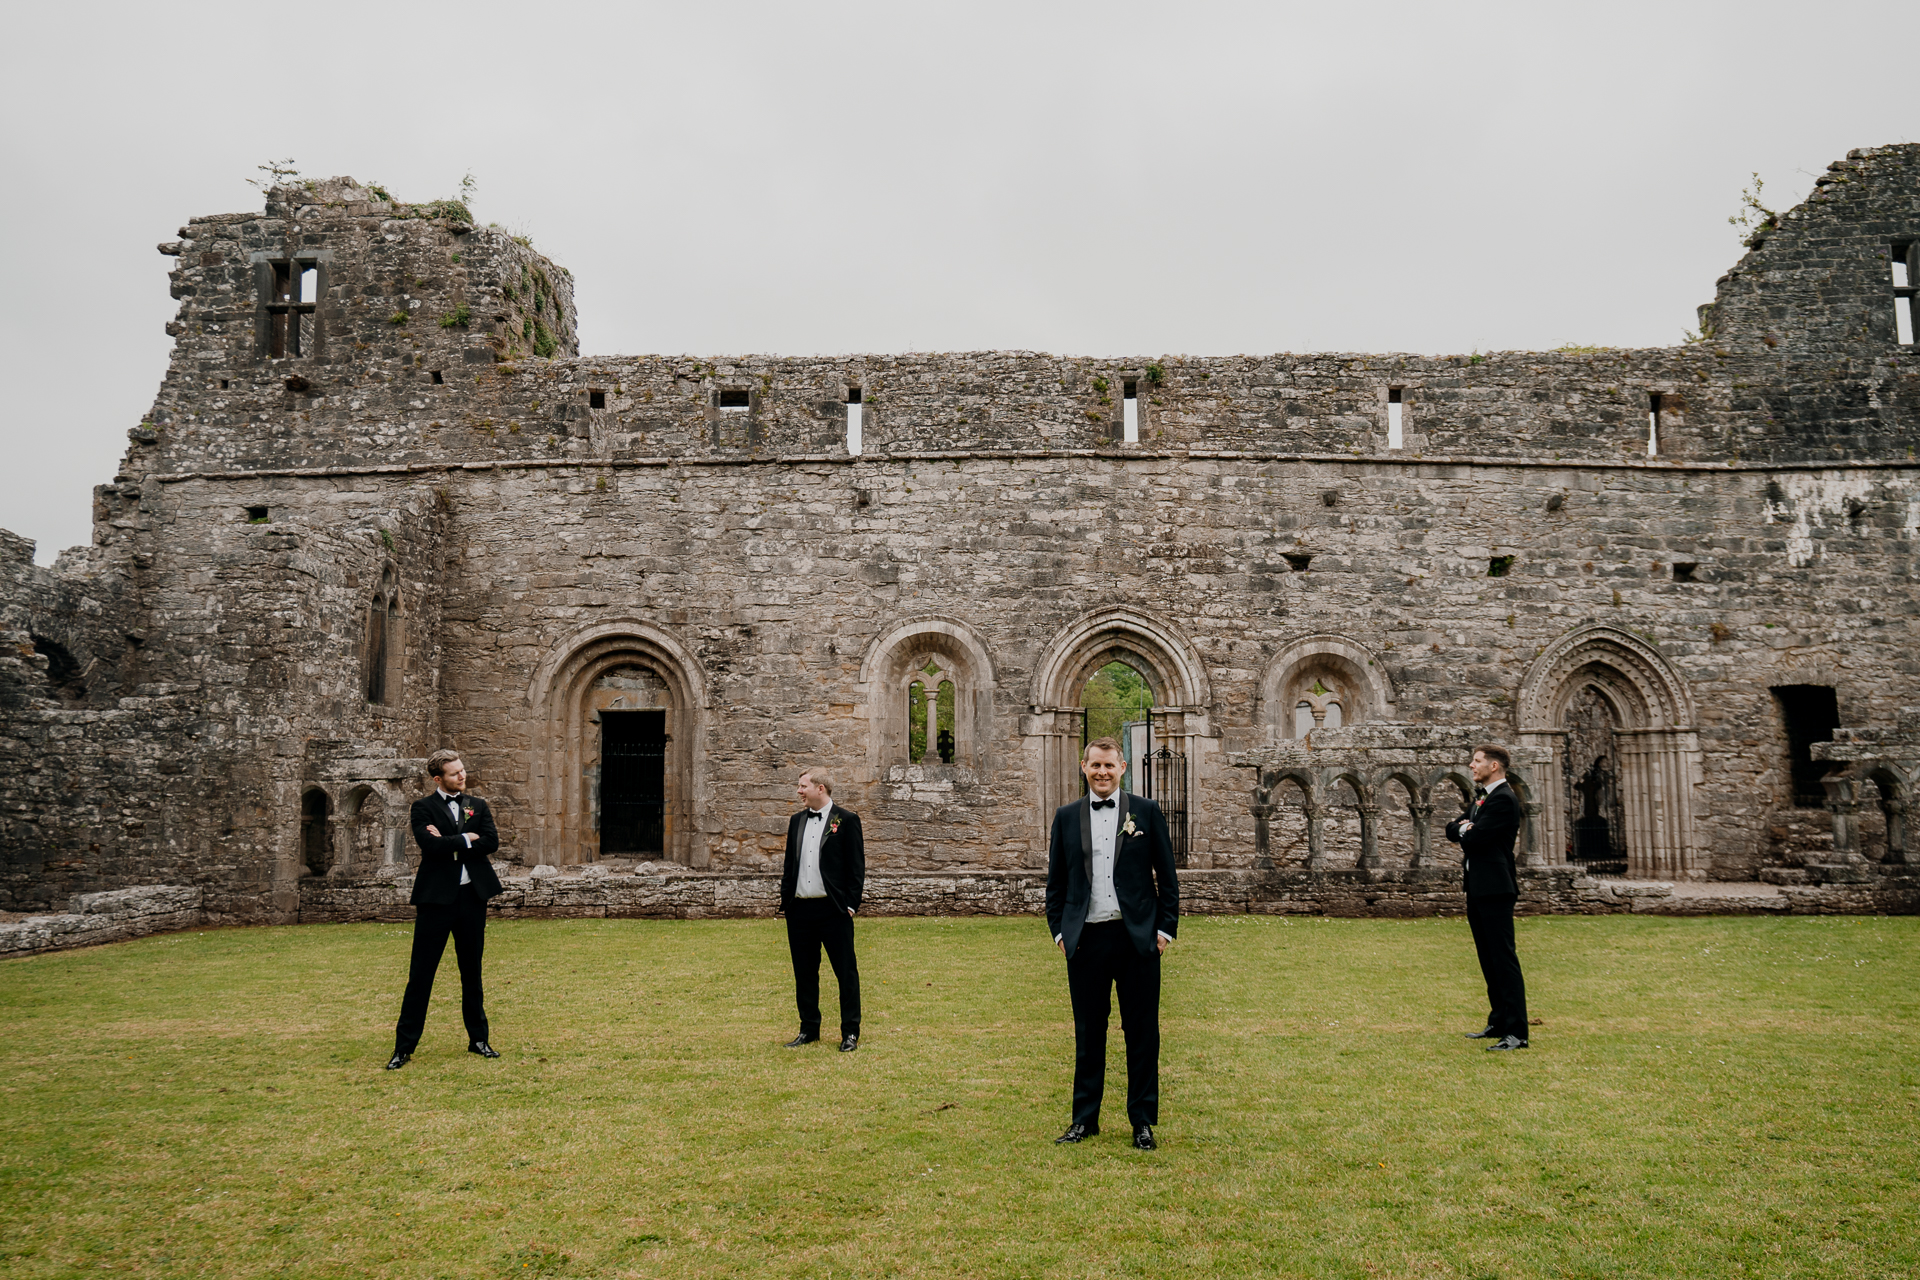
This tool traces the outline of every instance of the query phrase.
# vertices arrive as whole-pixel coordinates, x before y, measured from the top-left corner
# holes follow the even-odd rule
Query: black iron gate
[[[659,853],[664,850],[665,710],[628,710],[601,713],[600,847],[602,855],[621,853]]]

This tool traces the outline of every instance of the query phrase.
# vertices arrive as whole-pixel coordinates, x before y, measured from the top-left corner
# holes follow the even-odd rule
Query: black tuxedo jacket
[[[844,910],[857,910],[863,901],[865,868],[863,836],[859,815],[835,803],[831,803],[824,819],[828,828],[820,840],[820,870],[829,898]],[[790,817],[781,882],[781,911],[788,911],[795,898],[807,810],[803,810]]]
[[[410,819],[412,832],[422,856],[409,901],[414,905],[452,905],[457,901],[460,888],[460,867],[466,867],[473,887],[484,900],[504,891],[489,858],[500,847],[495,825],[486,801],[469,793],[463,796],[461,821],[455,825],[449,808],[437,791],[412,803]],[[479,836],[470,846],[463,836],[470,831]],[[437,837],[427,832],[429,824],[443,833]]]
[[[1503,783],[1459,818],[1449,823],[1446,831],[1448,840],[1462,845],[1465,890],[1469,897],[1518,894],[1514,849],[1522,818],[1521,807],[1509,783]],[[1464,836],[1459,831],[1460,824],[1471,819],[1473,826]]]
[[[1167,823],[1156,802],[1116,790],[1119,826],[1113,879],[1123,921],[1138,952],[1147,956],[1157,950],[1156,933],[1176,937],[1179,911],[1178,883]],[[1090,903],[1092,884],[1091,794],[1057,809],[1051,831],[1046,901],[1049,937],[1061,937],[1068,958],[1076,951]],[[1130,818],[1135,829],[1131,835],[1125,831]]]

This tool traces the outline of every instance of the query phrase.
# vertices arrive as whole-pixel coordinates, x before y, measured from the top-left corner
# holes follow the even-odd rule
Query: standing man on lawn
[[[790,818],[781,883],[781,909],[786,918],[800,1024],[799,1034],[785,1046],[794,1049],[820,1039],[819,969],[821,949],[825,949],[838,984],[840,1003],[840,1053],[856,1051],[861,1027],[860,983],[854,947],[853,917],[861,903],[864,889],[864,845],[859,815],[832,802],[830,778],[823,769],[812,768],[801,774],[795,791],[804,808]]]
[[[463,793],[468,774],[457,752],[443,749],[428,757],[427,770],[436,790],[411,806],[411,829],[422,856],[409,900],[417,909],[409,977],[396,1030],[395,1050],[386,1068],[393,1071],[406,1066],[422,1035],[435,976],[450,935],[454,943],[462,987],[462,1014],[469,1040],[468,1051],[488,1059],[501,1056],[489,1045],[489,1029],[483,1001],[482,964],[487,900],[503,891],[489,857],[500,845],[489,807],[483,799]]]
[[[1514,847],[1522,818],[1521,806],[1505,776],[1511,758],[1501,746],[1486,745],[1475,749],[1469,766],[1476,785],[1476,798],[1467,813],[1447,825],[1447,838],[1461,846],[1469,923],[1487,988],[1490,1010],[1485,1028],[1468,1034],[1468,1039],[1494,1039],[1488,1051],[1507,1051],[1528,1048],[1528,1025],[1523,974],[1516,953],[1513,914],[1518,892]]]
[[[1077,1143],[1097,1134],[1104,1089],[1107,1033],[1112,994],[1117,990],[1127,1062],[1127,1109],[1135,1149],[1152,1150],[1157,1146],[1151,1127],[1157,1123],[1161,955],[1176,936],[1179,905],[1177,878],[1167,823],[1156,802],[1119,790],[1124,761],[1117,741],[1104,736],[1086,745],[1080,767],[1090,793],[1057,809],[1051,832],[1046,907],[1049,930],[1066,959],[1076,1047],[1071,1122],[1056,1143]]]

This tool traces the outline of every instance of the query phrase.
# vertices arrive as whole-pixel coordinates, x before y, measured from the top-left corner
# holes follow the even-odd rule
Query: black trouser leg
[[[808,899],[793,899],[787,911],[787,930],[801,1034],[817,1037],[820,1028],[819,987],[820,942]]]
[[[470,1042],[486,1042],[489,1038],[489,1022],[485,1011],[482,975],[482,959],[486,921],[486,901],[470,886],[463,886],[455,911],[452,935],[462,987],[462,1016]]]
[[[416,1049],[424,1029],[426,1014],[437,970],[448,939],[453,929],[455,907],[433,904],[422,904],[416,907],[416,921],[412,942],[409,976],[396,1029],[395,1054],[411,1054]]]
[[[854,944],[854,922],[844,909],[837,906],[829,899],[827,903],[828,915],[821,923],[821,940],[834,973],[839,991],[841,1036],[858,1036],[861,1028],[861,991]]]
[[[1487,989],[1490,1011],[1487,1025],[1499,1035],[1528,1039],[1528,1028],[1524,984],[1515,942],[1513,910],[1518,895],[1484,895],[1468,897],[1468,918]]]
[[[1159,1036],[1158,1009],[1160,990],[1160,954],[1141,955],[1123,930],[1121,955],[1117,957],[1115,983],[1125,1045],[1128,1079],[1127,1108],[1131,1126],[1157,1125]]]

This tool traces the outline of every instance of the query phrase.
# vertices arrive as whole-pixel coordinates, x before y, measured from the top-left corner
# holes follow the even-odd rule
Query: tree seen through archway
[[[1082,701],[1086,716],[1085,741],[1090,742],[1102,737],[1111,737],[1121,742],[1128,766],[1121,785],[1129,791],[1137,790],[1132,758],[1134,747],[1125,731],[1127,725],[1148,721],[1153,702],[1152,687],[1140,671],[1126,662],[1115,660],[1104,665],[1090,677],[1083,688]]]

